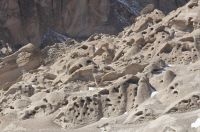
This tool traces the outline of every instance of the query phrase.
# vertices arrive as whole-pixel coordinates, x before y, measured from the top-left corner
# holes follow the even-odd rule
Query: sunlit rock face
[[[124,26],[126,26],[132,23],[133,18],[139,14],[140,10],[148,4],[152,3],[158,8],[159,8],[165,12],[168,12],[173,9],[180,5],[185,3],[185,1],[180,1],[175,0],[171,1],[163,0],[149,0],[151,1],[143,0],[80,0],[0,0],[0,39],[13,45],[23,45],[29,42],[39,45],[44,42],[43,40],[51,36],[55,36],[59,38],[55,40],[62,40],[68,39],[63,36],[79,38],[85,38],[95,33],[104,33],[115,34],[122,30]],[[58,33],[63,35],[60,39],[60,35],[54,35]],[[55,33],[52,35],[48,33]],[[166,3],[169,6],[165,6]]]

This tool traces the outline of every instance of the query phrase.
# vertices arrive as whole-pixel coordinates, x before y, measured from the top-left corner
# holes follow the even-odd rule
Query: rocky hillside
[[[130,1],[120,0],[117,3],[123,4],[129,12],[137,5],[137,9],[141,9],[136,12],[132,25],[126,27],[123,31],[116,35],[100,34],[93,34],[87,40],[80,42],[73,39],[68,39],[64,42],[45,47],[44,49],[40,49],[34,44],[29,43],[13,53],[5,57],[1,58],[0,67],[0,129],[2,132],[13,131],[18,131],[27,132],[44,130],[50,132],[58,131],[69,132],[86,132],[90,131],[107,132],[200,132],[200,91],[200,66],[200,0],[191,0],[187,3],[179,8],[176,7],[187,1],[170,1],[152,1],[154,4],[147,3],[139,1],[132,7]],[[115,9],[121,6],[115,5]],[[141,5],[146,8],[139,8]],[[78,1],[74,0],[71,3]]]
[[[30,42],[36,45],[47,44],[54,42],[61,42],[65,41],[68,37],[79,38],[84,38],[89,36],[95,33],[104,33],[115,34],[122,30],[124,26],[130,25],[135,17],[139,15],[139,13],[146,5],[150,3],[154,3],[155,5],[166,13],[184,4],[188,0],[172,0],[169,2],[165,0],[152,0],[148,2],[145,0],[0,0],[0,39],[14,47],[17,48],[21,46]],[[55,38],[52,40],[52,36]]]

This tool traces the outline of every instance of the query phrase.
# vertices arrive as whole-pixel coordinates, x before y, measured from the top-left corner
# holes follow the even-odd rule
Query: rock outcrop
[[[69,37],[81,38],[88,37],[95,33],[104,33],[115,34],[122,30],[124,26],[130,25],[134,21],[131,19],[138,15],[141,9],[150,3],[156,5],[155,7],[160,9],[167,13],[172,10],[185,3],[186,1],[182,1],[174,0],[169,2],[162,0],[154,0],[146,2],[145,0],[140,1],[136,0],[95,0],[91,1],[83,0],[29,0],[1,0],[0,5],[0,40],[4,40],[5,42],[10,44],[16,48],[28,43],[33,43],[39,45],[41,44],[52,43],[55,41],[64,41]],[[52,36],[56,37],[52,41]]]
[[[157,3],[157,5],[149,5],[141,11],[141,15],[136,17],[133,24],[127,27],[117,35],[99,34],[94,34],[84,41],[80,42],[71,39],[62,43],[58,43],[52,46],[47,46],[41,51],[32,44],[28,44],[17,51],[1,59],[0,68],[0,85],[3,87],[0,91],[0,129],[13,131],[17,128],[22,129],[29,130],[34,127],[39,128],[38,122],[42,124],[42,128],[46,128],[53,127],[59,130],[63,127],[67,131],[121,131],[154,132],[159,131],[164,132],[168,131],[179,132],[198,132],[200,127],[199,123],[200,93],[199,94],[200,86],[199,80],[200,76],[199,32],[200,24],[199,20],[200,4],[200,0],[191,0],[185,5],[167,14],[168,11],[186,2],[177,0],[172,2],[164,1],[152,1]],[[171,6],[159,10],[160,6],[161,2]],[[144,5],[150,4],[148,0]]]
[[[1,89],[5,89],[9,87],[10,85],[16,81],[18,77],[19,77],[24,73],[22,72],[27,72],[34,69],[39,67],[41,64],[41,60],[40,49],[37,49],[34,45],[30,43],[25,46],[21,48],[16,52],[12,54],[1,59],[0,66],[0,72],[1,70],[0,77],[0,81]]]

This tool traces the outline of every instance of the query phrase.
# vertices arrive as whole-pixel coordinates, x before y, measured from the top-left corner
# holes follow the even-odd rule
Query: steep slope
[[[13,54],[2,59],[0,65],[0,85],[2,86],[0,92],[0,128],[4,131],[10,130],[11,131],[18,130],[31,131],[31,129],[37,131],[51,127],[51,130],[56,129],[66,128],[62,131],[76,131],[125,132],[129,131],[140,132],[165,132],[169,131],[176,132],[198,132],[200,127],[198,114],[200,106],[199,80],[200,34],[200,0],[191,0],[185,5],[173,11],[166,15],[161,11],[157,9],[152,9],[144,12],[135,19],[135,23],[125,29],[116,36],[115,35],[95,34],[89,37],[86,41],[80,42],[70,39],[65,42],[46,47],[41,51],[33,45],[29,44],[23,47]],[[16,69],[18,74],[14,74]]]

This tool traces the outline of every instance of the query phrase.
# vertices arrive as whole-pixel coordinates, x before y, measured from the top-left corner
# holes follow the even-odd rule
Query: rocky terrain
[[[20,36],[20,33],[16,33],[22,45],[27,42],[28,44],[12,51],[12,45],[7,45],[1,50],[3,54],[0,61],[0,131],[5,132],[27,132],[38,131],[56,132],[54,131],[65,132],[90,132],[161,132],[199,132],[200,130],[200,60],[200,0],[180,1],[176,0],[172,1],[158,0],[147,1],[121,0],[117,1],[97,0],[86,1],[68,0],[68,8],[65,7],[65,2],[61,0],[51,1],[53,3],[45,3],[49,0],[36,1],[32,0],[26,4],[25,0],[20,0],[14,4],[12,0],[8,0],[14,9],[18,10],[18,3],[21,7],[29,3],[29,10],[33,10],[37,12],[34,5],[44,4],[46,8],[40,7],[42,14],[44,9],[48,10],[59,2],[63,6],[61,10],[71,10],[78,15],[69,20],[74,24],[62,24],[66,28],[60,27],[64,32],[76,37],[85,37],[91,35],[88,39],[81,41],[74,39],[68,38],[59,31],[49,31],[52,40],[62,38],[62,42],[39,48],[39,43],[31,40],[26,40],[22,43],[21,38],[26,39],[28,34]],[[41,25],[45,21],[56,23],[55,26],[61,26],[54,19],[50,14],[41,18],[37,15],[29,15],[33,12],[26,11],[27,15],[22,19],[26,24],[20,28],[17,25],[4,28],[8,32],[20,31],[25,32],[21,28],[25,29],[39,37],[32,36],[36,41],[41,41],[40,36],[49,25],[40,26],[37,28],[44,31],[37,33],[31,29],[36,30],[35,25],[28,22],[37,20]],[[114,10],[120,7],[125,11],[123,15],[129,13],[132,15],[125,15],[127,22],[133,22],[117,34],[119,28],[123,28],[126,24],[116,25],[112,22],[97,28],[103,20],[114,20],[117,24],[117,17],[111,15],[109,10]],[[88,6],[93,5],[91,9],[93,14],[89,15],[87,20],[92,21],[82,27],[79,23],[82,16],[78,13],[84,13],[84,9],[78,6]],[[12,36],[13,41],[17,42],[14,36]],[[5,34],[5,30],[0,30],[0,32]],[[21,19],[18,18],[17,22],[21,23]],[[29,31],[28,25],[33,26]],[[95,30],[93,29],[100,29],[104,31]],[[103,9],[96,8],[95,5],[99,7]],[[55,11],[58,11],[55,5]],[[83,27],[88,30],[82,30]],[[123,3],[123,7],[119,6]],[[1,2],[7,2],[3,0]]]
[[[17,48],[28,43],[33,43],[38,46],[42,45],[43,46],[50,43],[57,42],[61,42],[66,40],[70,37],[77,38],[85,38],[95,33],[103,33],[116,34],[120,31],[122,31],[123,27],[132,24],[133,20],[147,4],[152,3],[158,8],[167,13],[176,8],[184,4],[188,0],[171,0],[170,2],[166,0],[103,0],[0,0],[0,39],[7,43],[11,44],[15,48]]]

